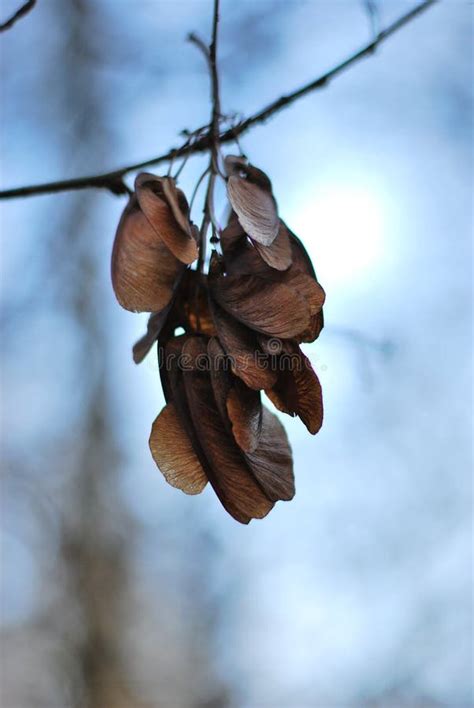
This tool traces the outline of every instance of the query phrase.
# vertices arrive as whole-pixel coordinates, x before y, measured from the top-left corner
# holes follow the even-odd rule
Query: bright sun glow
[[[380,265],[383,254],[383,244],[384,222],[386,218],[383,195],[372,189],[333,184],[326,186],[298,206],[289,225],[301,236],[315,265],[319,277],[322,282],[330,283],[358,279],[365,275],[368,270]]]

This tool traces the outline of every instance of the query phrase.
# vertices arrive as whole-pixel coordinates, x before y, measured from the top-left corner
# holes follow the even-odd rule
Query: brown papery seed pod
[[[230,155],[226,159],[226,168],[229,175],[227,181],[227,191],[230,202],[244,231],[255,241],[268,248],[277,237],[279,229],[279,220],[276,202],[271,191],[271,183],[267,176],[262,172],[250,167],[242,162],[241,158],[234,158]]]

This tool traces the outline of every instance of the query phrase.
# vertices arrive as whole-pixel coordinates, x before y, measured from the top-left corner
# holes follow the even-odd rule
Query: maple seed
[[[298,344],[315,340],[322,330],[325,295],[302,243],[280,219],[269,176],[237,155],[225,158],[230,213],[227,225],[220,233],[216,228],[210,240],[215,247],[220,242],[221,255],[213,249],[207,274],[189,267],[198,257],[202,236],[191,221],[187,199],[171,177],[159,177],[146,172],[136,176],[135,189],[117,227],[112,256],[112,281],[117,300],[126,310],[151,312],[145,335],[133,346],[133,360],[139,364],[156,344],[166,405],[154,421],[149,440],[151,455],[168,483],[188,494],[199,494],[209,482],[226,511],[242,524],[267,515],[278,500],[291,500],[295,492],[291,449],[282,424],[261,402],[262,390],[281,412],[300,417],[310,433],[315,434],[322,426],[323,408],[320,381]]]

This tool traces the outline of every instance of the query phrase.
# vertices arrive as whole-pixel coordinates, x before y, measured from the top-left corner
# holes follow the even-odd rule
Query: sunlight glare
[[[315,265],[319,279],[326,284],[359,279],[367,275],[367,271],[379,266],[383,255],[383,235],[386,216],[384,206],[384,196],[373,189],[338,184],[328,185],[302,203],[296,210],[291,225],[303,241]]]

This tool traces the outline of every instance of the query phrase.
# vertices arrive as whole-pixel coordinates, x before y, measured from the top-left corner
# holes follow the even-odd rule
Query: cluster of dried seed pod
[[[207,275],[189,267],[198,258],[201,238],[198,229],[191,223],[187,199],[172,178],[143,173],[136,178],[135,189],[120,219],[112,255],[112,282],[117,299],[126,310],[151,312],[146,333],[133,347],[134,362],[140,362],[157,342],[161,379],[167,404],[153,423],[149,445],[155,461],[169,483],[189,494],[200,493],[209,480],[225,509],[242,524],[265,516],[278,500],[289,500],[295,495],[292,456],[286,433],[278,418],[260,403],[262,389],[279,410],[299,417],[313,435],[321,428],[323,413],[321,389],[318,378],[299,345],[316,340],[323,326],[322,308],[325,296],[303,245],[279,217],[269,177],[240,157],[225,158],[230,216],[220,235],[220,253],[213,251]],[[174,334],[179,327],[184,334]]]

